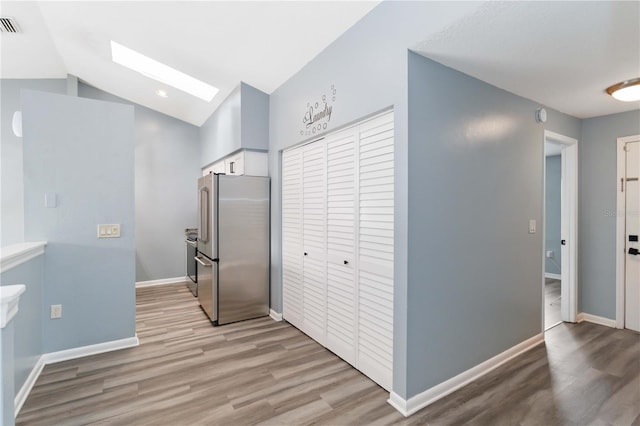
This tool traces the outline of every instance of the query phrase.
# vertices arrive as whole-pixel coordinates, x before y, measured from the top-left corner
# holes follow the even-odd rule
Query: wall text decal
[[[336,99],[336,92],[335,85],[331,85],[330,91],[322,95],[320,100],[313,101],[308,103],[302,119],[303,128],[299,131],[301,136],[311,136],[326,130],[331,119],[333,104]]]

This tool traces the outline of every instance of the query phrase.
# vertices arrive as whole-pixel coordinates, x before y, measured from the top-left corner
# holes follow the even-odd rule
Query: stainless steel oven
[[[188,278],[187,282],[187,286],[196,298],[198,294],[198,284],[197,267],[197,263],[195,259],[198,255],[197,242],[196,238],[187,236],[185,239],[186,245],[186,270]]]

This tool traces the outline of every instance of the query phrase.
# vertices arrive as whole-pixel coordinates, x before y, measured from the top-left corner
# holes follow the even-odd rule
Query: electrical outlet
[[[51,305],[50,310],[50,315],[51,319],[58,319],[62,317],[62,307],[61,303],[56,305]]]
[[[554,258],[554,252],[550,250],[546,252],[546,257],[549,258]]]

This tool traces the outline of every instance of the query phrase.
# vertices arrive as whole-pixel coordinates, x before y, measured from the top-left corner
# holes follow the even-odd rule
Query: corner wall
[[[408,83],[409,87],[408,280],[407,360],[409,397],[419,394],[509,349],[542,332],[542,258],[543,136],[545,125],[534,121],[535,112],[541,105],[510,93],[413,53],[409,53]],[[572,132],[566,136],[578,138],[579,120],[553,112],[554,126],[545,126],[548,130]],[[537,220],[537,233],[528,234],[529,219]]]
[[[272,183],[271,214],[272,252],[271,269],[271,308],[277,312],[282,310],[281,231],[281,151],[305,141],[311,141],[327,133],[392,107],[395,114],[394,137],[395,141],[394,210],[394,342],[393,391],[401,397],[407,397],[407,372],[406,359],[407,337],[407,169],[408,163],[407,140],[407,48],[479,8],[479,3],[445,2],[382,2],[273,93],[270,97],[270,139],[269,166]],[[312,134],[303,121],[311,106],[321,102],[324,94],[332,105],[332,113],[327,128]]]
[[[184,228],[197,228],[197,180],[200,175],[200,151],[199,128],[190,124],[115,96],[81,82],[78,86],[78,95],[82,97],[130,105],[134,106],[135,124],[135,192],[136,250],[136,281],[143,281],[183,277],[185,273],[185,255]]]
[[[240,89],[241,93],[241,149],[247,149],[267,151],[269,148],[269,95],[241,81]]]
[[[38,90],[62,94],[66,93],[66,79],[0,79],[0,111],[1,115],[0,130],[0,197],[0,248],[24,241],[24,191],[23,168],[23,139],[15,136],[12,130],[12,121],[13,113],[20,110],[20,90],[25,89]]]
[[[52,352],[132,337],[135,333],[134,115],[132,106],[41,92],[23,91],[22,96],[25,187],[25,239],[32,241],[47,241],[45,264],[44,308],[54,304],[62,304],[62,318],[54,320],[46,318],[43,325],[43,352]],[[121,223],[121,238],[97,239],[98,223]],[[46,193],[56,194],[55,208],[45,208],[44,201]]]
[[[202,168],[242,148],[241,141],[241,86],[238,86],[221,104],[218,108],[206,121],[200,128],[201,153],[199,165]]]

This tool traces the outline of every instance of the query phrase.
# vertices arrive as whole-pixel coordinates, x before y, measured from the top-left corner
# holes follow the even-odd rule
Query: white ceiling
[[[337,2],[215,2],[211,1],[189,2],[108,2],[83,1],[61,2],[2,2],[1,14],[15,18],[24,33],[16,35],[2,34],[2,78],[64,78],[68,72],[94,86],[118,96],[200,126],[242,80],[267,93],[271,93],[374,7],[379,1]],[[211,102],[204,101],[152,80],[111,61],[110,40],[115,41],[221,89]],[[168,90],[169,99],[160,98],[154,92],[160,88]]]
[[[216,1],[177,2],[159,1],[125,2],[91,1],[51,2],[3,1],[0,6],[1,15],[15,17],[22,30],[20,35],[1,35],[0,74],[2,78],[64,78],[69,73],[105,91],[196,125],[201,125],[237,85],[242,81],[270,94],[374,7],[378,1],[335,2],[269,1],[248,2]],[[603,115],[640,108],[640,103],[622,103],[603,93],[606,87],[619,81],[640,76],[640,2],[491,2],[483,4],[472,13],[410,47],[423,55],[504,89],[580,118]],[[218,87],[221,91],[209,103],[158,83],[112,62],[109,45],[111,39]],[[169,99],[160,98],[154,93],[159,88],[168,89]]]
[[[625,103],[615,100],[605,93],[604,89],[615,83],[640,76],[640,2],[576,1],[517,1],[513,2],[488,2],[472,14],[418,44],[415,50],[424,56],[511,92],[580,118],[606,115],[640,108],[640,102]]]

